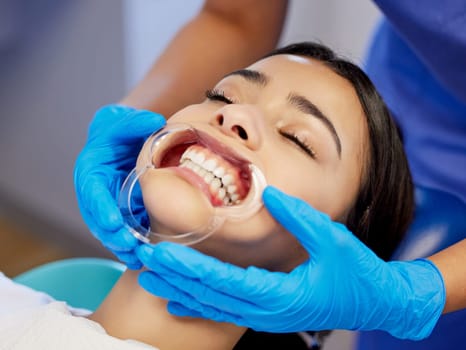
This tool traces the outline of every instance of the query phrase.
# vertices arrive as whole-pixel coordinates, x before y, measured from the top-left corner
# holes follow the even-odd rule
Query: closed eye
[[[280,134],[287,139],[291,141],[301,148],[302,152],[303,151],[309,156],[313,159],[316,159],[316,154],[312,147],[304,141],[302,140],[295,134],[282,131],[279,131]]]
[[[205,93],[206,98],[210,100],[211,101],[218,101],[223,102],[227,104],[233,104],[233,101],[227,97],[225,95],[223,91],[221,90],[215,89],[211,89],[213,90],[207,90]]]

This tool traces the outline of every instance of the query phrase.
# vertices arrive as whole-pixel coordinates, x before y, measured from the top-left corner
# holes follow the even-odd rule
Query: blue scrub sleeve
[[[466,102],[466,2],[462,0],[446,0],[442,1],[434,0],[410,1],[398,0],[374,0],[377,5],[397,32],[407,43],[436,78],[445,88],[462,101]]]

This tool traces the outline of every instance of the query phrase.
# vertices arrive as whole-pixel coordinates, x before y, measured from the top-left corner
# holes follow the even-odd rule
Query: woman
[[[219,205],[217,200],[223,195],[195,170],[186,170],[186,161],[196,162],[203,168],[203,160],[211,160],[228,168],[240,202],[248,197],[247,180],[235,172],[241,163],[253,164],[262,170],[267,183],[301,199],[352,230],[382,258],[388,258],[404,233],[413,212],[413,197],[411,179],[397,130],[376,90],[362,71],[352,64],[337,57],[326,47],[310,43],[301,43],[277,50],[245,69],[230,73],[208,92],[204,102],[186,107],[173,115],[168,123],[188,123],[217,146],[188,145],[174,160],[140,177],[145,206],[153,228],[176,232],[198,226],[199,215],[190,214]],[[90,318],[102,326],[108,334],[89,331],[89,322],[84,336],[82,322],[54,304],[35,313],[40,328],[16,333],[21,342],[40,332],[43,343],[35,345],[49,348],[72,345],[74,336],[81,340],[79,349],[89,345],[131,346],[114,338],[131,339],[163,349],[231,349],[246,331],[244,327],[201,319],[176,317],[167,312],[167,302],[142,290],[137,283],[139,272],[128,270],[99,308]],[[291,271],[307,260],[309,250],[304,247],[262,208],[256,215],[240,222],[226,223],[215,234],[193,247],[201,251],[231,264],[284,272]],[[15,321],[0,321],[3,329],[21,327],[21,316],[15,316]],[[200,161],[189,155],[194,152],[203,153],[204,159]],[[128,109],[130,119],[133,111]]]

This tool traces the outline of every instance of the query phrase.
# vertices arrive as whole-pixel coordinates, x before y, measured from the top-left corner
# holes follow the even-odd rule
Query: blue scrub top
[[[384,16],[374,36],[366,62],[366,71],[381,93],[403,132],[404,142],[414,180],[416,184],[442,190],[455,195],[466,203],[466,0],[377,0],[376,2]],[[466,310],[442,316],[430,337],[424,340],[416,342],[397,339],[381,331],[364,332],[360,334],[356,349],[361,350],[385,350],[398,349],[403,350],[464,349],[466,340],[464,329],[466,322]],[[452,237],[443,237],[446,241]]]
[[[387,103],[402,131],[406,150],[415,183],[448,192],[454,194],[466,202],[466,0],[425,0],[421,1],[391,0],[375,1],[385,16],[381,22],[374,36],[366,62],[366,70]]]

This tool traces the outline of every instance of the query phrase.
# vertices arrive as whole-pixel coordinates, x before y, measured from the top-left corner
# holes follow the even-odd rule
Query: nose
[[[214,119],[210,123],[226,135],[235,138],[249,148],[255,150],[259,148],[262,142],[264,129],[263,117],[258,109],[251,105],[230,104],[222,107],[215,115]]]

